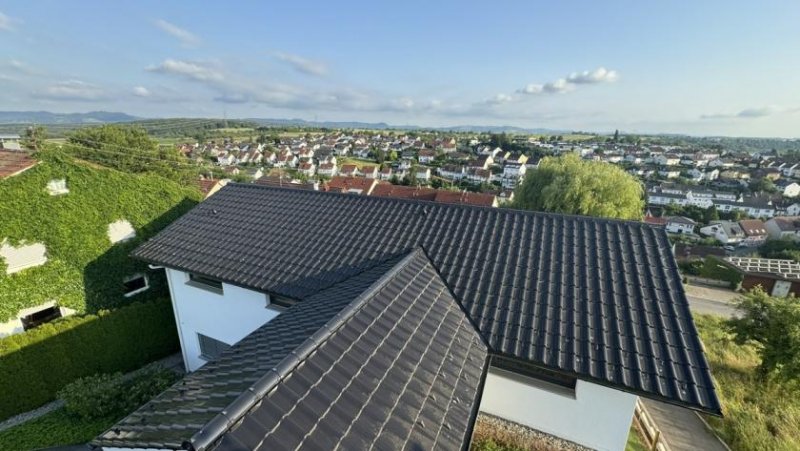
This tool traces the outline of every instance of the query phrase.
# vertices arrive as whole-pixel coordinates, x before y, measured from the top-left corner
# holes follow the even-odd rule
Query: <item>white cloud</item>
[[[543,91],[549,93],[563,93],[568,92],[574,89],[573,85],[563,78],[561,78],[553,82],[544,84],[543,87]]]
[[[0,31],[10,31],[14,30],[12,24],[15,20],[8,16],[0,12]]]
[[[186,46],[197,46],[200,42],[200,38],[194,34],[176,25],[162,19],[154,20],[154,25],[166,33],[177,39]]]
[[[767,106],[746,108],[736,113],[722,113],[706,114],[700,115],[701,119],[754,119],[761,118],[783,113],[792,113],[800,111],[800,108],[784,108],[773,105]]]
[[[309,59],[296,55],[277,52],[274,56],[278,59],[288,64],[298,71],[307,74],[317,76],[325,76],[328,72],[328,66],[322,62]]]
[[[592,71],[585,71],[578,73],[572,73],[567,78],[567,82],[575,84],[590,84],[608,82],[613,82],[618,79],[618,75],[616,71],[608,70],[602,66]]]
[[[619,79],[617,71],[611,70],[607,70],[604,66],[591,71],[575,72],[564,78],[560,78],[552,82],[544,83],[531,83],[516,91],[519,93],[530,95],[562,93],[569,92],[575,89],[579,85],[606,83],[614,82]]]
[[[148,97],[152,94],[151,93],[148,89],[142,86],[137,86],[133,88],[133,95],[139,97]]]
[[[199,63],[170,59],[168,59],[158,65],[150,66],[146,68],[147,71],[175,75],[196,81],[205,82],[221,81],[225,78],[222,73],[212,68]]]
[[[44,89],[32,92],[33,97],[50,100],[98,101],[107,99],[107,94],[101,87],[78,80],[67,80],[44,87]]]
[[[505,104],[511,102],[514,98],[510,95],[501,93],[489,99],[484,102],[490,105],[496,105]]]

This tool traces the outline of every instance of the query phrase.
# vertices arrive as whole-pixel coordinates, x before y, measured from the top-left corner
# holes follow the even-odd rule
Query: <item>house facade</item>
[[[319,426],[333,434],[314,443],[337,443],[351,430],[372,437],[373,449],[379,447],[381,426],[394,421],[404,425],[404,411],[415,408],[412,418],[424,418],[425,428],[405,431],[427,449],[466,449],[471,435],[471,419],[480,410],[600,450],[624,450],[637,396],[646,396],[717,414],[720,408],[705,362],[697,333],[689,316],[667,318],[681,333],[655,327],[641,306],[658,304],[668,316],[678,308],[689,309],[675,265],[659,266],[673,257],[664,231],[642,224],[474,206],[238,184],[230,184],[133,252],[135,257],[166,269],[188,374],[184,386],[198,388],[185,394],[177,384],[92,442],[103,449],[157,448],[167,442],[199,449],[267,449],[247,443],[270,443],[284,418],[296,411],[313,413],[294,419],[284,438],[299,439],[297,429],[309,431],[328,418],[320,413],[334,408],[339,427]],[[350,380],[373,385],[384,376],[364,378],[360,368],[395,378],[394,383],[358,388],[358,393],[377,393],[374,398],[348,393],[348,407],[337,406],[338,393],[347,393]],[[622,273],[637,282],[635,290],[624,283],[615,294],[589,289],[588,281]],[[386,387],[406,387],[410,384],[437,397],[421,404]],[[676,387],[684,383],[689,390],[675,390],[646,371],[659,364],[668,364]],[[427,426],[438,428],[444,417],[452,431],[441,438],[447,442],[425,442]],[[368,407],[375,398],[403,407],[398,410]],[[525,251],[493,252],[505,243],[518,243]],[[653,264],[666,276],[656,282],[648,279]],[[610,305],[597,322],[592,305]],[[526,267],[532,270],[509,276],[505,267]],[[637,322],[618,330],[621,318],[638,318]],[[499,231],[473,240],[492,223]],[[267,236],[243,233],[254,228],[272,231]],[[593,236],[598,233],[611,238],[600,246]],[[638,354],[640,339],[650,351]],[[616,239],[620,231],[636,242]],[[508,315],[496,317],[501,302]],[[315,237],[307,242],[296,239],[299,234]],[[628,251],[625,261],[613,256]],[[565,308],[577,315],[557,314]],[[572,253],[593,246],[593,252]]]

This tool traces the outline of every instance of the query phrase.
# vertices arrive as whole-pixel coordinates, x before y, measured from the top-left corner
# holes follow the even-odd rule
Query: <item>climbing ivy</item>
[[[163,297],[166,283],[160,271],[150,271],[144,263],[129,258],[129,253],[139,244],[187,211],[202,198],[198,188],[183,186],[153,174],[129,174],[76,160],[57,150],[50,149],[37,153],[38,165],[19,175],[0,180],[0,241],[7,238],[12,244],[42,242],[47,248],[48,263],[10,275],[5,274],[5,262],[0,258],[0,323],[13,318],[19,310],[54,300],[60,305],[82,312],[93,312],[126,304],[132,301]],[[136,239],[112,245],[107,236],[108,224],[121,219],[129,221],[136,231]],[[151,289],[129,299],[124,297],[123,278],[136,273],[147,273]],[[52,197],[45,188],[51,179],[66,179],[69,193]]]

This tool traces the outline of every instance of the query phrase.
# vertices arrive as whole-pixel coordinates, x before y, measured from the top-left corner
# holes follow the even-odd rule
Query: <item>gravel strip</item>
[[[592,449],[542,432],[531,428],[484,413],[480,413],[477,419],[473,438],[473,442],[486,438],[492,438],[495,442],[504,443],[531,451],[592,451]]]

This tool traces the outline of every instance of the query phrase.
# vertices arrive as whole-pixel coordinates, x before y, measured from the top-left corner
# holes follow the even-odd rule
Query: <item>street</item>
[[[692,311],[699,313],[716,315],[730,318],[736,314],[734,303],[739,294],[731,290],[725,289],[693,285],[686,285],[684,288]]]

